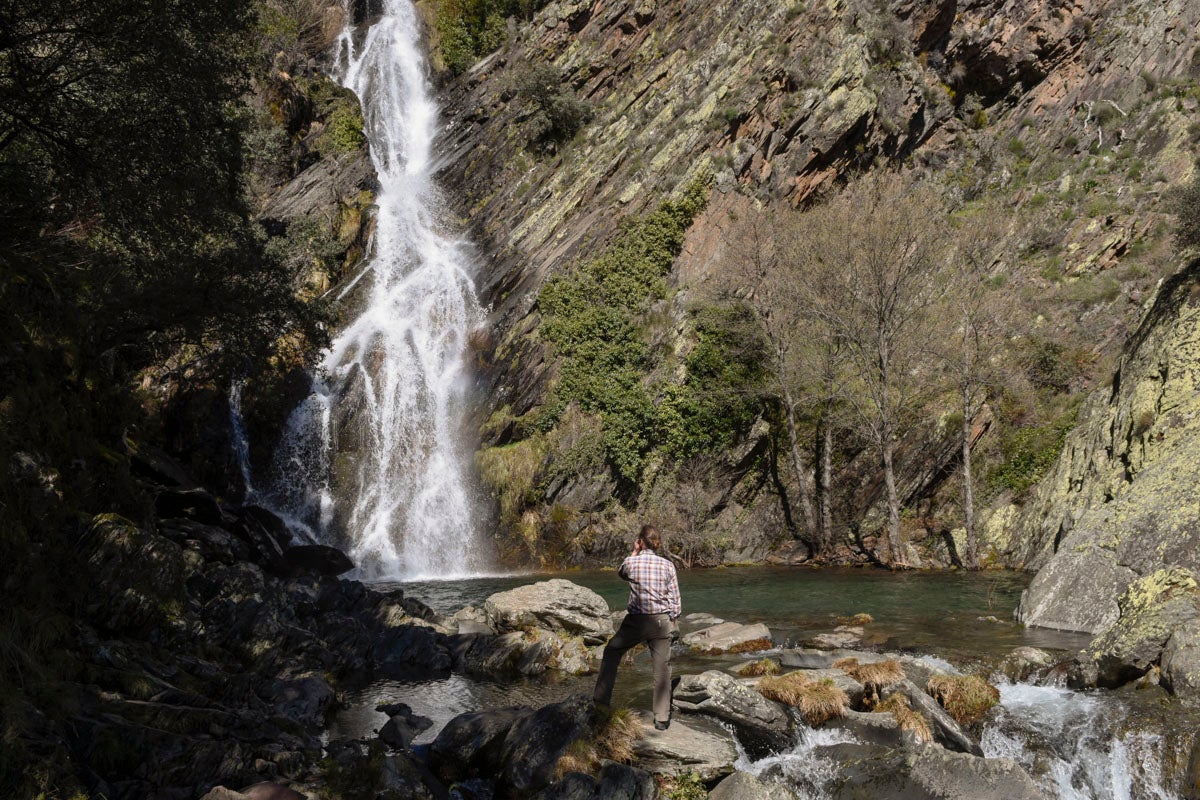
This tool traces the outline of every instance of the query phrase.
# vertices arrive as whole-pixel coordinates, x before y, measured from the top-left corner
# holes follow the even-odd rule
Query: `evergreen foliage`
[[[438,48],[445,66],[455,74],[463,73],[479,58],[503,45],[507,36],[507,18],[514,16],[529,17],[549,0],[438,0],[435,26],[439,37]]]
[[[562,356],[560,376],[542,416],[542,428],[551,428],[568,404],[576,403],[584,413],[601,416],[606,457],[618,476],[633,485],[639,482],[648,452],[663,438],[664,412],[656,405],[654,393],[644,380],[654,358],[639,326],[639,316],[668,294],[665,279],[694,216],[705,206],[708,191],[707,180],[694,181],[677,201],[668,200],[644,218],[625,224],[605,251],[564,274],[548,280],[537,297],[542,318],[541,333]]]

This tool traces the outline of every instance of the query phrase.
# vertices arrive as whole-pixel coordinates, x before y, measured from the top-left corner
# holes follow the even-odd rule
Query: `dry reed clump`
[[[818,727],[830,719],[844,715],[849,706],[849,699],[845,692],[834,684],[833,680],[827,678],[814,682],[801,672],[793,672],[782,676],[770,676],[762,678],[756,688],[765,697],[797,708],[811,727]]]
[[[558,778],[570,772],[593,773],[599,769],[602,761],[607,760],[628,764],[634,761],[633,742],[641,737],[641,725],[628,709],[620,708],[603,713],[593,724],[591,732],[586,736],[575,741],[559,759],[556,765]]]
[[[895,683],[905,678],[905,674],[899,662],[893,659],[870,663],[859,663],[857,659],[849,657],[836,661],[833,666],[841,670],[864,686],[867,690],[877,694],[879,689]]]
[[[928,723],[922,714],[912,709],[907,698],[903,694],[893,693],[874,708],[874,713],[891,713],[896,720],[901,731],[909,733],[918,744],[925,744],[933,741],[932,732]]]
[[[706,655],[739,654],[757,652],[770,649],[774,646],[774,642],[769,638],[764,637],[740,643],[724,650],[718,648],[704,651]]]
[[[998,689],[976,675],[958,676],[942,674],[936,674],[928,680],[927,690],[960,725],[971,725],[981,720],[988,710],[998,703],[1000,697]]]
[[[736,674],[743,677],[748,677],[771,676],[778,675],[781,671],[780,663],[770,658],[765,658],[742,665],[736,670]]]
[[[837,616],[836,621],[839,625],[860,626],[870,624],[874,622],[873,616],[867,613],[858,613],[849,617]]]

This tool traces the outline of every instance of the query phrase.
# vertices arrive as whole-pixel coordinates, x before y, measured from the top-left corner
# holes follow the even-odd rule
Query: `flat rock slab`
[[[835,662],[845,658],[855,658],[861,663],[874,663],[886,660],[891,656],[886,655],[847,649],[790,648],[782,651],[780,655],[781,665],[786,668],[799,669],[827,669],[832,667]]]
[[[978,743],[964,731],[936,700],[909,680],[905,679],[882,691],[883,699],[898,691],[906,696],[912,709],[922,714],[929,723],[936,742],[949,750],[982,756],[982,751]]]
[[[737,730],[740,738],[748,750],[762,750],[764,755],[767,750],[784,748],[791,743],[791,718],[786,707],[761,695],[753,688],[718,670],[710,670],[698,675],[683,675],[673,695],[675,707],[681,711],[706,714],[732,724]]]
[[[675,775],[691,772],[697,773],[703,781],[708,782],[735,771],[733,765],[738,757],[737,749],[730,733],[718,724],[701,718],[674,718],[668,731],[654,730],[653,719],[649,712],[642,711],[635,714],[642,727],[642,737],[633,743],[634,754],[640,767],[656,775]]]
[[[740,652],[749,652],[768,649],[773,646],[773,640],[767,626],[761,623],[746,625],[734,622],[725,622],[684,635],[683,644],[695,650],[712,654],[718,654],[731,651]]]

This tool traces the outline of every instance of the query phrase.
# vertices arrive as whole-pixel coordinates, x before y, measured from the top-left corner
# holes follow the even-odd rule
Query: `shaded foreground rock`
[[[694,650],[711,654],[718,654],[728,652],[753,652],[773,648],[773,640],[767,626],[761,623],[746,625],[734,622],[725,622],[690,633],[682,637],[683,644]]]
[[[598,779],[581,773],[569,773],[563,779],[536,796],[538,800],[655,800],[658,796],[657,788],[653,777],[645,771],[626,765],[607,761],[601,768]]]
[[[633,750],[639,766],[657,775],[677,775],[695,771],[706,783],[733,771],[733,765],[738,757],[737,750],[729,732],[716,723],[699,718],[675,718],[667,731],[654,730],[652,716],[644,711],[636,714],[642,725],[642,737],[633,743]]]
[[[430,761],[438,775],[449,781],[458,781],[467,778],[498,774],[505,737],[516,722],[532,714],[533,708],[526,706],[515,706],[484,711],[465,713],[450,720],[439,733],[430,747]]]
[[[952,753],[938,747],[924,747],[906,750],[889,750],[880,755],[875,748],[863,748],[858,751],[864,757],[854,758],[854,746],[841,745],[823,749],[844,764],[832,796],[836,800],[945,800],[950,797],[977,800],[1048,800],[1016,762],[1006,758],[986,759],[962,753]]]

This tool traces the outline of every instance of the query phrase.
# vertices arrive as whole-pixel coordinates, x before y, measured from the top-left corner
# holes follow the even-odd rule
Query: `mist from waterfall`
[[[463,433],[467,399],[466,351],[470,332],[483,321],[472,278],[470,247],[441,224],[443,204],[432,177],[438,111],[427,82],[417,13],[409,0],[385,0],[382,15],[364,32],[346,28],[336,42],[337,79],[362,100],[366,134],[379,183],[373,253],[363,272],[342,289],[339,299],[356,314],[325,353],[309,397],[291,414],[274,462],[270,488],[260,495],[306,537],[344,546],[364,577],[412,579],[464,576],[482,571],[490,560],[476,525],[468,460],[471,448]]]

